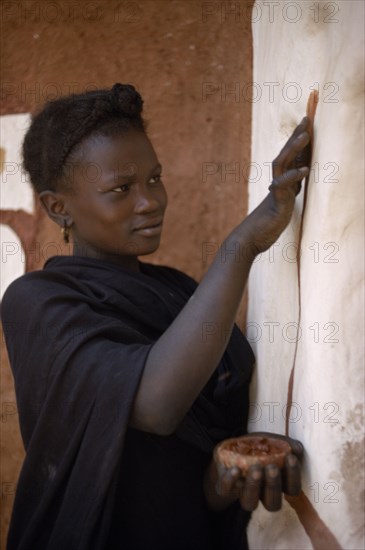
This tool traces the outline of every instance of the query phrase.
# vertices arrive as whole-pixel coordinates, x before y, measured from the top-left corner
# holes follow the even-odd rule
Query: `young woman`
[[[147,550],[202,550],[247,548],[245,527],[260,498],[268,509],[276,509],[282,489],[292,494],[298,487],[300,443],[291,440],[292,450],[283,479],[277,467],[253,467],[244,481],[236,469],[218,471],[212,459],[212,450],[222,439],[246,433],[249,381],[255,356],[234,321],[251,266],[257,254],[270,247],[289,223],[300,184],[310,169],[300,160],[309,141],[307,118],[303,119],[273,164],[273,181],[266,199],[227,236],[219,253],[200,284],[175,269],[140,262],[139,257],[154,252],[159,245],[167,199],[161,176],[161,166],[144,129],[141,96],[131,85],[115,84],[111,89],[70,96],[48,103],[32,122],[23,143],[24,166],[50,218],[61,227],[66,241],[73,240],[73,255],[49,258],[43,270],[26,274],[11,285],[4,296],[2,310],[7,347],[14,376],[21,430],[27,455],[20,475],[8,539],[8,550]],[[224,327],[219,338],[202,337],[208,322]],[[239,246],[239,258],[224,253]]]

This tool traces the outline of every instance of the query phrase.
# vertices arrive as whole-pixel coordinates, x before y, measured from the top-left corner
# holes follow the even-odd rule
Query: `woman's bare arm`
[[[216,368],[226,348],[251,267],[256,255],[266,250],[274,243],[290,221],[296,196],[300,189],[300,181],[310,172],[308,167],[295,167],[295,160],[310,141],[307,131],[308,121],[306,117],[296,129],[273,163],[273,181],[270,192],[260,205],[227,236],[209,269],[193,295],[170,326],[151,348],[133,407],[130,425],[135,428],[163,435],[172,434]],[[207,326],[217,328],[217,336],[208,337],[204,332]]]

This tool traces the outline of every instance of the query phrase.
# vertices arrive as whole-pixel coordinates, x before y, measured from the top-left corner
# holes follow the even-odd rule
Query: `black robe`
[[[87,258],[62,256],[49,259],[43,270],[27,274],[12,283],[4,295],[2,313],[5,336],[15,383],[21,431],[26,453],[18,484],[8,538],[7,550],[184,550],[241,549],[246,547],[245,527],[249,518],[236,503],[223,512],[210,512],[205,503],[202,488],[203,471],[210,461],[213,447],[223,439],[246,432],[248,405],[248,385],[254,359],[251,349],[241,332],[235,327],[225,354],[213,375],[174,434],[170,436],[159,436],[128,428],[131,408],[151,346],[167,328],[189,299],[198,284],[189,277],[173,268],[140,263],[140,273],[133,273],[113,264]],[[209,338],[215,327],[207,326],[202,337]]]

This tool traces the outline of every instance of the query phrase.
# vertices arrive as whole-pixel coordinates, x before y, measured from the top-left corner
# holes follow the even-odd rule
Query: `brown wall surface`
[[[213,253],[232,227],[244,217],[247,206],[247,176],[250,159],[251,111],[248,86],[252,79],[252,41],[250,23],[251,0],[235,4],[233,13],[226,2],[201,2],[194,0],[151,0],[136,2],[69,0],[39,1],[26,0],[19,2],[2,2],[2,53],[1,114],[35,112],[46,100],[72,92],[111,86],[114,82],[133,83],[145,100],[145,116],[149,122],[148,132],[163,166],[164,181],[169,195],[169,204],[161,246],[151,260],[180,268],[199,280],[213,258]],[[2,519],[1,544],[3,548],[23,452],[19,433],[11,374],[2,348],[2,414],[1,481]],[[36,209],[32,229],[25,225],[15,212],[7,212],[5,222],[15,228],[25,246],[53,241],[60,243],[59,229]],[[45,259],[40,256],[39,261],[28,264],[29,269],[40,268]],[[244,312],[242,307],[238,321],[243,324]]]

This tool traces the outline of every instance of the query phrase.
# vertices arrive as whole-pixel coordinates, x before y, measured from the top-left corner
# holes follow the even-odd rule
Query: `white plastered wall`
[[[0,205],[1,209],[16,210],[20,209],[32,214],[34,209],[33,200],[33,192],[27,176],[21,165],[21,145],[26,131],[30,122],[30,114],[5,115],[0,117],[0,145],[2,153],[1,166]],[[24,274],[25,268],[25,255],[17,235],[8,226],[0,224],[1,253],[1,264],[0,300],[11,281]]]
[[[364,548],[364,434],[363,421],[364,399],[364,295],[363,291],[364,235],[363,201],[364,193],[364,2],[348,0],[333,2],[256,2],[253,12],[254,59],[252,169],[249,190],[249,209],[253,210],[266,194],[270,182],[267,163],[273,160],[294,128],[305,114],[308,96],[313,89],[320,91],[315,123],[315,142],[301,250],[301,316],[299,320],[298,280],[295,253],[304,192],[298,198],[292,222],[273,248],[258,258],[251,272],[249,287],[248,336],[256,354],[257,366],[253,385],[250,431],[265,430],[285,434],[285,409],[287,401],[288,381],[297,345],[293,394],[294,405],[290,413],[289,434],[304,443],[303,490],[321,518],[345,550]],[[312,544],[295,512],[285,502],[283,510],[272,515],[261,507],[254,513],[249,529],[250,549],[311,549]]]

